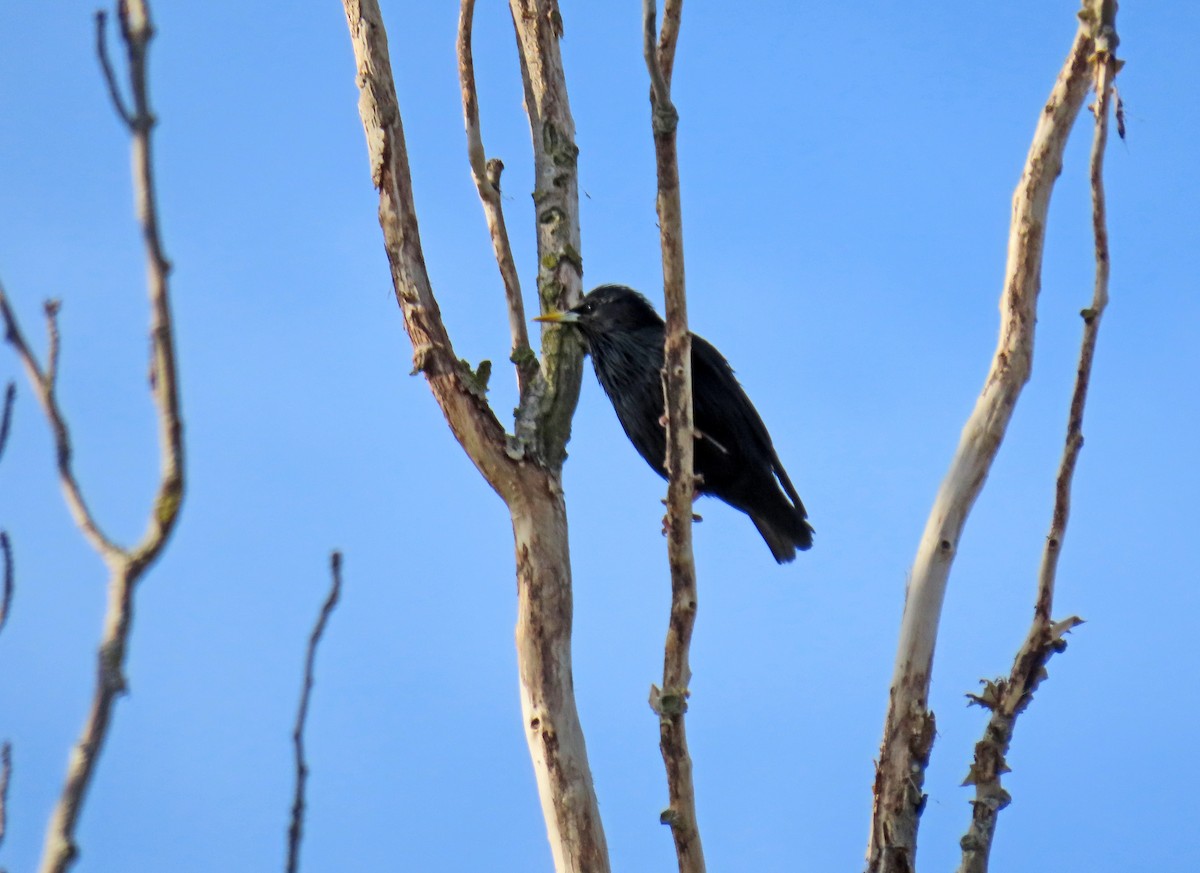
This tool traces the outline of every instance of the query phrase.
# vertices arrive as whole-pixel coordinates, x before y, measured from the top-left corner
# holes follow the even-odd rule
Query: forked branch
[[[1014,196],[1004,287],[1000,302],[1001,322],[999,342],[982,391],[964,428],[955,455],[938,492],[915,557],[903,615],[879,762],[876,770],[872,823],[867,854],[867,871],[905,873],[915,869],[919,818],[924,804],[923,781],[935,732],[934,715],[927,709],[933,654],[947,581],[967,515],[981,491],[1031,367],[1044,237],[1051,192],[1061,168],[1066,140],[1087,94],[1094,47],[1093,28],[1083,21],[1047,102],[1039,115],[1030,151]]]
[[[544,332],[540,371],[545,378],[527,381],[514,437],[509,439],[487,403],[480,385],[455,357],[429,282],[420,243],[409,165],[382,15],[376,0],[343,0],[357,65],[361,115],[367,140],[372,176],[380,195],[379,216],[396,294],[414,350],[415,369],[423,372],[457,440],[510,509],[515,539],[518,601],[517,644],[522,712],[552,853],[557,871],[608,871],[608,855],[574,697],[570,642],[573,604],[561,470],[581,376],[582,345],[569,331],[552,330]],[[511,0],[534,148],[540,297],[548,308],[566,309],[579,299],[581,278],[576,163],[577,152],[558,43],[563,23],[554,0]],[[478,130],[473,88],[464,87],[470,159],[477,174],[482,161],[484,209],[499,184],[496,166],[490,176]],[[468,13],[463,19],[467,42],[459,57],[470,62]],[[510,305],[510,328],[517,314]]]
[[[1056,479],[1054,507],[1040,565],[1033,621],[1007,678],[985,683],[981,694],[968,697],[991,712],[982,739],[976,744],[973,763],[964,784],[975,785],[971,824],[961,841],[962,857],[959,873],[987,873],[999,811],[1011,801],[1000,777],[1009,770],[1006,760],[1018,716],[1030,703],[1034,693],[1047,675],[1046,665],[1053,654],[1066,648],[1064,635],[1083,621],[1075,615],[1055,623],[1052,616],[1057,567],[1068,524],[1073,477],[1083,441],[1082,424],[1100,322],[1108,301],[1109,257],[1103,177],[1103,166],[1113,83],[1121,63],[1116,58],[1115,2],[1095,3],[1095,18],[1085,19],[1094,27],[1094,111],[1095,121],[1089,167],[1092,196],[1095,272],[1092,304],[1081,312],[1084,326],[1063,451]]]

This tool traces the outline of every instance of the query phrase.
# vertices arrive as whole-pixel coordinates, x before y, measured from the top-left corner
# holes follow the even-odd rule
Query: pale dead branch
[[[1073,476],[1083,442],[1082,425],[1100,321],[1108,301],[1109,260],[1103,180],[1103,166],[1113,82],[1121,63],[1116,59],[1115,2],[1108,0],[1094,4],[1095,17],[1084,20],[1093,27],[1095,79],[1094,130],[1089,169],[1093,206],[1093,228],[1095,247],[1095,274],[1092,304],[1080,313],[1085,324],[1070,407],[1064,449],[1056,480],[1054,508],[1040,566],[1033,622],[1007,678],[984,682],[983,693],[968,697],[991,712],[983,737],[975,746],[974,760],[964,784],[975,785],[971,825],[961,841],[962,859],[958,873],[987,873],[998,815],[1011,799],[1000,780],[1009,769],[1006,759],[1018,716],[1030,703],[1034,693],[1047,675],[1046,665],[1053,654],[1066,648],[1065,634],[1083,622],[1076,615],[1055,623],[1052,614],[1057,567],[1068,523]]]
[[[287,873],[294,873],[298,870],[306,807],[306,787],[309,771],[305,751],[305,732],[311,695],[314,683],[316,652],[325,632],[329,619],[339,600],[342,583],[342,554],[335,550],[330,557],[331,586],[310,635],[306,649],[304,674],[301,694],[292,734],[296,778],[288,833],[286,867]]]
[[[1062,155],[1071,127],[1086,97],[1094,47],[1093,30],[1085,21],[1079,28],[1065,64],[1039,117],[1026,165],[1014,196],[998,345],[980,397],[965,426],[949,470],[940,487],[917,550],[907,594],[875,783],[872,824],[867,854],[869,872],[915,870],[918,823],[924,803],[923,782],[935,731],[934,715],[927,707],[933,654],[947,581],[966,518],[982,487],[1030,370],[1045,229],[1051,191],[1062,166]]]
[[[57,468],[66,501],[78,527],[109,568],[108,602],[98,657],[98,680],[89,713],[69,760],[65,783],[48,826],[40,869],[44,873],[59,873],[69,868],[79,853],[74,832],[110,728],[113,706],[125,689],[124,666],[131,625],[133,596],[137,582],[160,555],[176,523],[184,489],[182,430],[167,283],[170,266],[162,252],[158,223],[150,139],[155,120],[149,104],[145,57],[154,32],[144,0],[127,0],[119,5],[120,32],[126,51],[132,110],[122,97],[105,45],[105,13],[96,14],[99,59],[117,112],[132,136],[133,176],[137,213],[146,251],[151,316],[151,391],[157,414],[160,448],[160,481],[145,534],[133,548],[124,548],[105,536],[86,503],[73,471],[69,432],[56,395],[59,356],[58,303],[52,300],[45,305],[48,333],[47,363],[43,370],[22,335],[11,307],[0,288],[0,312],[5,322],[7,340],[15,348],[54,433]]]
[[[453,433],[477,467],[510,508],[515,539],[518,592],[517,648],[522,710],[551,849],[557,871],[608,871],[608,855],[574,697],[570,649],[573,604],[560,471],[581,380],[582,342],[569,331],[544,331],[540,373],[523,397],[514,436],[507,435],[488,404],[480,378],[455,357],[430,285],[421,248],[405,141],[381,11],[374,0],[343,0],[356,60],[360,101],[373,181],[380,192],[379,215],[396,294],[414,350],[415,371],[423,371]],[[515,0],[511,3],[534,146],[540,298],[547,309],[568,309],[580,297],[581,267],[574,135],[558,44],[563,22],[552,0]],[[482,142],[468,141],[473,167],[482,155]]]
[[[6,625],[15,588],[13,558],[11,544],[7,531],[0,530],[0,551],[3,561],[3,587],[0,593],[0,631]]]

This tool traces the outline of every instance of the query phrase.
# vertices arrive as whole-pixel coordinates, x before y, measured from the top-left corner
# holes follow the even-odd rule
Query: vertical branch
[[[286,868],[287,873],[296,873],[299,866],[300,847],[302,841],[306,803],[305,790],[309,772],[305,752],[304,738],[311,695],[314,683],[316,653],[332,613],[339,601],[342,583],[341,567],[343,555],[335,549],[330,556],[331,587],[308,639],[306,651],[302,690],[292,734],[296,778],[288,834]]]
[[[542,312],[568,310],[580,300],[583,270],[580,231],[577,163],[578,151],[559,43],[564,28],[557,0],[509,0],[516,34],[533,147],[539,296]],[[537,418],[538,453],[550,469],[558,469],[563,462],[572,419],[579,395],[584,348],[576,331],[543,330],[541,368],[546,383]]]
[[[1006,759],[1018,717],[1032,701],[1033,694],[1047,675],[1045,667],[1052,655],[1066,648],[1064,635],[1083,621],[1075,615],[1055,623],[1052,614],[1057,566],[1068,524],[1073,476],[1083,442],[1082,425],[1100,321],[1108,301],[1109,257],[1103,177],[1103,165],[1113,82],[1121,64],[1114,55],[1118,41],[1115,29],[1116,2],[1101,0],[1086,10],[1085,22],[1093,25],[1094,55],[1095,120],[1089,170],[1092,196],[1095,255],[1095,274],[1092,304],[1081,312],[1084,326],[1063,451],[1056,479],[1054,507],[1040,565],[1033,621],[1007,678],[984,682],[983,693],[968,698],[992,712],[981,740],[975,745],[974,760],[964,784],[975,785],[971,824],[960,842],[963,854],[958,873],[986,873],[999,813],[1011,800],[1000,779],[1009,769]]]
[[[524,403],[527,391],[537,374],[537,360],[530,347],[520,283],[507,231],[501,203],[500,178],[504,164],[498,159],[487,160],[480,130],[479,112],[472,51],[472,33],[474,0],[462,0],[458,30],[458,66],[468,147],[468,158],[479,195],[482,202],[495,256],[505,288],[512,347],[510,358],[516,367],[519,396]]]
[[[0,592],[0,631],[6,625],[15,588],[13,559],[11,544],[7,531],[0,530],[0,554],[2,554],[3,568],[2,592]]]
[[[667,0],[661,40],[656,40],[657,14],[655,0],[643,0],[644,55],[651,83],[650,91],[657,174],[656,208],[659,220],[666,316],[664,383],[667,425],[665,466],[668,474],[667,516],[668,552],[672,586],[672,603],[665,645],[662,689],[651,688],[651,706],[659,714],[661,751],[667,775],[669,805],[661,819],[671,827],[680,871],[696,872],[706,869],[697,821],[691,760],[686,738],[685,717],[690,679],[689,652],[698,603],[696,573],[692,543],[692,504],[695,490],[691,353],[691,336],[688,329],[679,176],[676,137],[678,115],[669,93],[682,4],[681,0]]]
[[[924,803],[923,780],[935,732],[934,716],[927,706],[934,648],[949,573],[967,516],[981,490],[1031,368],[1043,246],[1049,202],[1069,132],[1087,94],[1093,47],[1092,29],[1085,22],[1079,27],[1072,48],[1038,120],[1028,157],[1014,196],[1001,313],[1000,337],[987,378],[935,500],[915,556],[907,594],[873,794],[872,824],[867,853],[868,872],[915,870],[918,825]]]
[[[12,747],[10,741],[4,741],[0,746],[0,845],[2,845],[7,832],[7,811],[9,788],[12,771]]]

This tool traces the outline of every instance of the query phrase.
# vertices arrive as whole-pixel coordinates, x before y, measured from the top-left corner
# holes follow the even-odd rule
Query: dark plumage
[[[793,560],[797,549],[806,550],[812,546],[812,532],[804,507],[778,457],[766,427],[724,357],[704,339],[692,333],[692,366],[694,423],[698,432],[693,469],[701,478],[696,490],[715,496],[749,515],[779,563]],[[573,325],[580,330],[587,344],[598,380],[605,390],[630,441],[656,472],[665,477],[665,428],[661,422],[664,410],[662,376],[665,323],[643,296],[623,285],[600,285],[568,312],[547,314],[536,320]]]

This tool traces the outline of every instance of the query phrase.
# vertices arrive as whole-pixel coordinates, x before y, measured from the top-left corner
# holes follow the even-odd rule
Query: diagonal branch
[[[304,737],[311,695],[314,683],[316,653],[332,613],[339,601],[342,583],[341,567],[342,563],[341,552],[334,550],[330,557],[331,587],[308,639],[302,688],[298,709],[292,733],[296,779],[288,835],[286,869],[287,873],[295,873],[298,869],[306,806],[305,791],[309,772],[305,752]]]
[[[999,813],[1011,800],[1000,780],[1008,768],[1006,760],[1018,716],[1030,703],[1034,693],[1047,675],[1045,667],[1051,656],[1067,647],[1064,635],[1083,621],[1074,615],[1058,623],[1051,620],[1057,567],[1068,523],[1073,477],[1083,441],[1082,426],[1100,321],[1108,302],[1109,258],[1103,178],[1103,165],[1113,82],[1121,63],[1116,59],[1115,2],[1102,0],[1090,21],[1094,24],[1095,122],[1089,169],[1093,206],[1093,226],[1096,264],[1092,304],[1081,312],[1084,328],[1068,419],[1064,449],[1056,480],[1054,508],[1040,566],[1033,622],[1007,678],[985,683],[982,695],[969,695],[972,701],[992,711],[982,739],[976,744],[973,763],[964,784],[975,784],[971,825],[961,841],[962,857],[959,873],[986,873]]]
[[[659,220],[666,316],[664,383],[667,425],[665,466],[668,473],[667,517],[668,551],[672,588],[672,603],[665,645],[662,689],[651,688],[651,704],[660,717],[660,748],[667,776],[669,804],[661,819],[671,827],[680,872],[699,873],[706,868],[696,815],[691,758],[686,740],[685,717],[690,679],[689,652],[698,603],[696,572],[692,543],[692,505],[695,487],[691,355],[691,336],[688,329],[682,230],[682,217],[676,137],[678,115],[670,97],[670,77],[681,12],[681,0],[667,0],[662,39],[656,43],[656,6],[654,0],[643,0],[643,50],[651,84],[652,125],[656,156],[657,178],[656,208]]]
[[[380,194],[379,216],[396,295],[414,351],[414,372],[423,372],[456,438],[493,488],[503,496],[513,492],[516,463],[506,453],[505,431],[488,405],[482,387],[456,356],[432,291],[421,246],[404,134],[382,15],[376,0],[344,0],[358,70],[359,108],[367,138],[372,179]]]
[[[1050,196],[1061,167],[1066,140],[1086,96],[1094,42],[1090,27],[1081,23],[1067,59],[1039,117],[1025,167],[1014,195],[1004,290],[1001,299],[1000,339],[982,391],[962,433],[958,448],[938,492],[915,557],[903,615],[879,762],[876,771],[871,833],[867,853],[868,870],[908,872],[915,868],[918,824],[924,804],[923,784],[936,724],[927,706],[934,648],[949,573],[967,516],[981,490],[1031,368],[1042,255]]]
[[[498,158],[487,160],[481,136],[477,93],[472,54],[472,33],[474,0],[462,0],[458,29],[458,65],[470,166],[482,203],[496,260],[504,283],[512,345],[510,358],[516,367],[519,396],[524,403],[530,384],[537,376],[537,359],[530,347],[521,288],[501,205],[500,178],[504,165]]]
[[[2,457],[8,442],[16,393],[15,382],[9,381],[6,386],[2,414],[0,414],[0,457]]]
[[[57,471],[67,505],[76,524],[94,549],[107,561],[118,559],[123,550],[103,533],[86,502],[73,470],[71,441],[68,426],[57,401],[56,388],[58,345],[58,332],[56,318],[58,304],[50,300],[45,307],[50,339],[47,368],[44,372],[26,341],[2,285],[0,285],[0,314],[5,324],[6,338],[21,360],[34,393],[46,416],[54,436]]]

